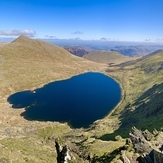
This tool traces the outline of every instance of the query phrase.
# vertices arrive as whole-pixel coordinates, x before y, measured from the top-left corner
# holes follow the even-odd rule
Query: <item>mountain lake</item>
[[[46,85],[33,91],[28,90],[20,92],[13,94],[8,98],[8,102],[13,105],[11,106],[16,109],[25,108],[25,111],[21,114],[24,118],[28,120],[45,121],[51,121],[66,122],[73,128],[87,127],[95,121],[104,117],[118,104],[121,98],[121,90],[119,85],[116,81],[109,77],[101,73],[93,72],[88,72],[65,80],[53,82]]]

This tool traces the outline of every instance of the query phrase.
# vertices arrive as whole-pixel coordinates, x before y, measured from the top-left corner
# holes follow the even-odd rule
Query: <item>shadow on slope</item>
[[[148,129],[149,131],[153,131],[153,129],[160,129],[163,125],[163,83],[159,84],[156,84],[148,90],[141,96],[137,99],[133,105],[128,105],[124,110],[124,111],[120,117],[121,121],[121,125],[120,128],[113,133],[111,134],[106,134],[101,137],[100,138],[100,139],[105,140],[112,140],[116,137],[114,136],[120,135],[124,137],[128,137],[128,134],[132,127],[133,126],[142,130]]]

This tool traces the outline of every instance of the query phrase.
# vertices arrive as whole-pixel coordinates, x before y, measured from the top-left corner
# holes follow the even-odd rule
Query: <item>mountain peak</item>
[[[26,36],[22,35],[18,37],[18,38],[13,41],[14,42],[25,42],[33,40],[32,39]]]

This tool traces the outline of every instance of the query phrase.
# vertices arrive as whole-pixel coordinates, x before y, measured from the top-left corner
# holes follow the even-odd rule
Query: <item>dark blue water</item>
[[[25,108],[25,111],[21,115],[26,119],[30,120],[47,121],[51,121],[68,122],[70,126],[74,128],[87,127],[91,124],[96,120],[104,117],[117,105],[120,100],[121,95],[121,91],[119,85],[111,78],[100,73],[94,73],[90,72],[83,74],[79,75],[66,80],[54,82],[48,84],[41,88],[37,89],[34,91],[26,91],[18,92],[12,95],[8,98],[8,102],[12,105],[13,108]]]

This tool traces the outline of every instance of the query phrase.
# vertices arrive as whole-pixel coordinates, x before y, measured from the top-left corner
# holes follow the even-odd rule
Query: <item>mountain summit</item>
[[[28,37],[23,35],[20,36],[12,42],[22,42],[31,41],[33,40]]]

